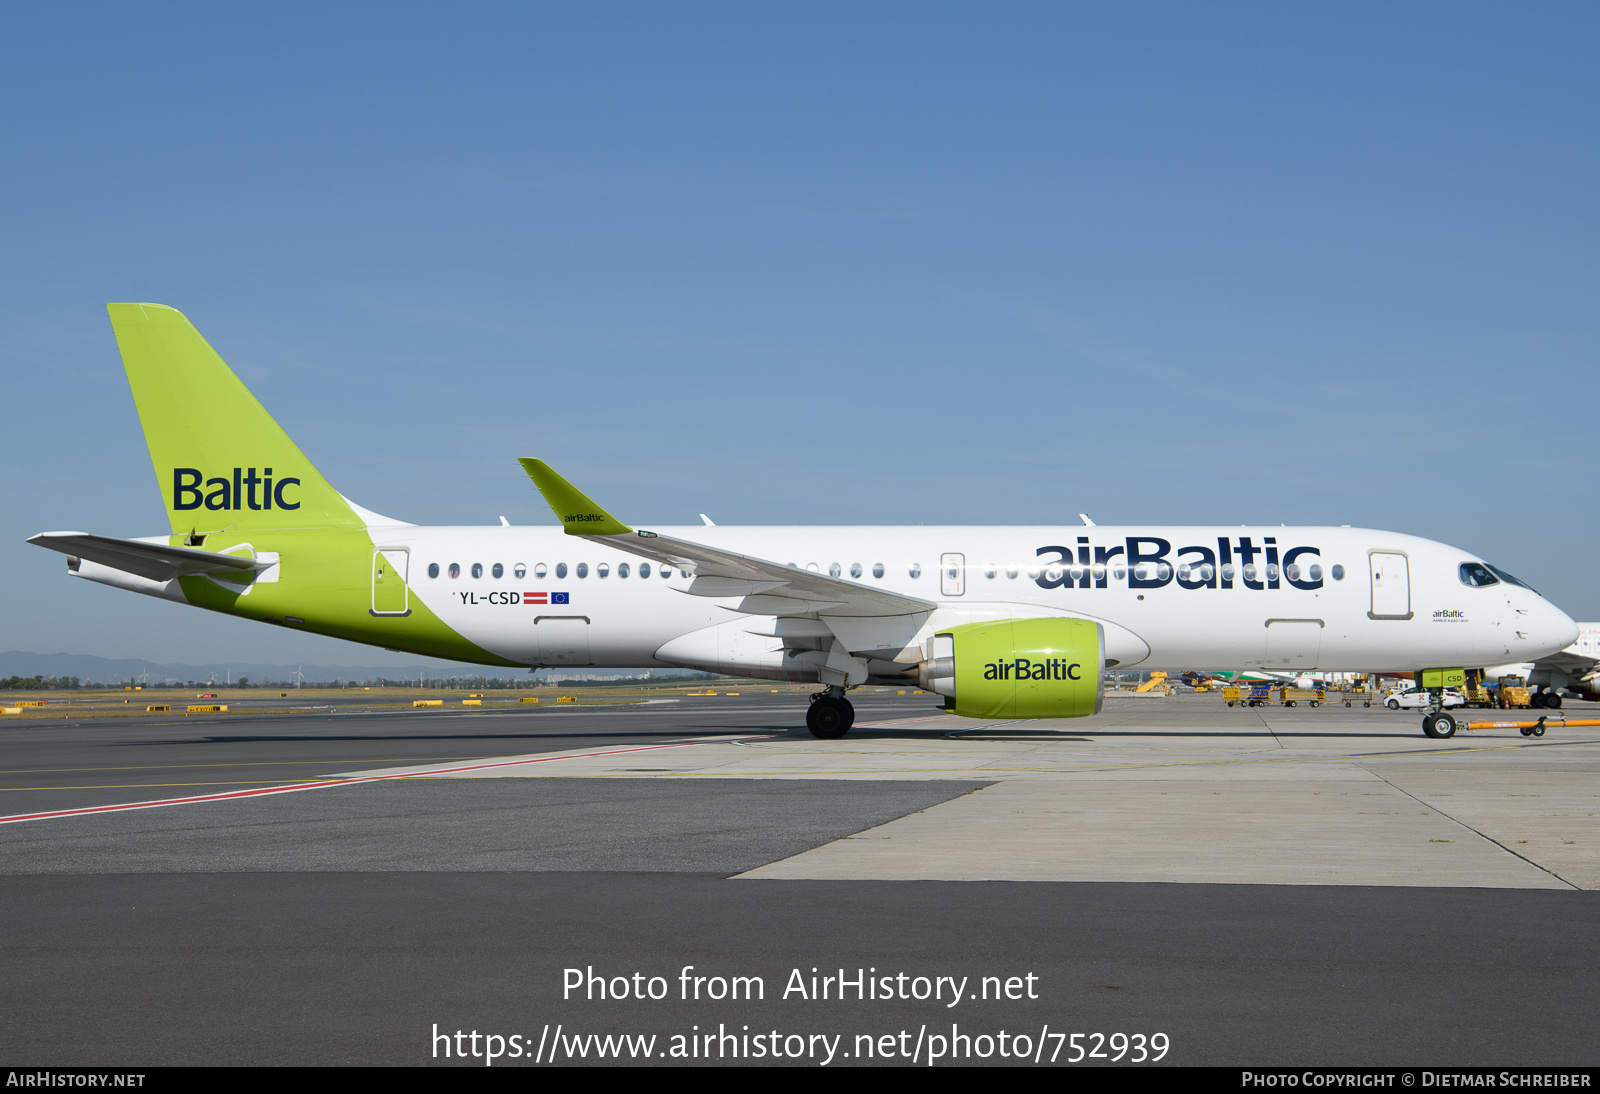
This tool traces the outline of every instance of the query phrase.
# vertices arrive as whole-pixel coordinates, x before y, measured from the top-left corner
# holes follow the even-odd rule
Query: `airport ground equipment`
[[[1365,687],[1343,691],[1344,704],[1347,708],[1352,706],[1354,701],[1358,699],[1363,702],[1364,707],[1371,708],[1373,691]]]
[[[1318,707],[1325,701],[1326,695],[1325,689],[1319,688],[1311,689],[1301,688],[1281,687],[1277,689],[1278,701],[1287,707],[1291,707],[1302,701],[1307,702],[1312,707]]]
[[[1528,688],[1522,685],[1512,685],[1502,684],[1499,689],[1499,709],[1527,708],[1531,706],[1531,694]]]
[[[1600,726],[1600,719],[1569,719],[1562,718],[1552,721],[1550,716],[1542,716],[1535,721],[1478,721],[1466,723],[1465,728],[1469,730],[1507,728],[1517,728],[1523,736],[1542,737],[1547,728],[1586,727]]]
[[[1496,708],[1498,701],[1493,689],[1485,684],[1485,671],[1481,669],[1466,669],[1464,685],[1461,690],[1465,701],[1465,706],[1469,708],[1488,709]]]
[[[1253,707],[1269,704],[1271,700],[1271,689],[1264,685],[1247,688],[1235,685],[1223,688],[1223,696],[1230,707],[1236,705],[1247,705]]]
[[[1162,671],[1156,671],[1151,674],[1151,678],[1147,681],[1139,685],[1135,690],[1136,693],[1145,693],[1154,690],[1163,686],[1167,678],[1167,673]]]

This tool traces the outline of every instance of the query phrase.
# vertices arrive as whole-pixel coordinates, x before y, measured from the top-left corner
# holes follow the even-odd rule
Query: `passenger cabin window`
[[[1005,571],[1007,579],[1013,579],[1017,578],[1019,572],[1017,568],[1013,566],[1008,566]]]
[[[436,563],[430,563],[427,569],[428,576],[431,578],[438,578],[440,571],[440,566]]]
[[[1342,581],[1345,575],[1345,571],[1343,565],[1336,564],[1331,567],[1331,575],[1335,581]]]
[[[491,573],[494,578],[498,579],[503,577],[504,571],[502,564],[496,562],[492,567]]]
[[[672,569],[664,567],[660,569],[659,574],[663,579],[670,578],[672,575]]]
[[[448,573],[450,578],[455,579],[459,578],[460,574],[460,568],[459,564],[451,563],[448,568]]]
[[[639,563],[639,576],[643,579],[651,576],[651,565],[647,562]]]
[[[513,576],[519,579],[525,577],[527,570],[525,564],[519,563],[515,565],[513,572]]]
[[[609,564],[605,563],[597,564],[596,573],[598,578],[604,579],[609,576]]]
[[[1475,587],[1491,586],[1500,582],[1485,565],[1473,562],[1466,562],[1459,565],[1459,578],[1464,585]]]
[[[922,571],[919,563],[912,563],[909,568],[909,576],[913,579],[919,579]]]
[[[1235,574],[1235,566],[1231,563],[1227,563],[1220,566],[1220,571],[1222,579],[1228,581],[1233,581]]]
[[[997,566],[993,563],[989,563],[984,566],[983,571],[985,578],[992,579],[997,576]]]
[[[880,562],[874,564],[871,571],[874,578],[880,579],[884,576],[885,570],[884,564]]]
[[[862,566],[859,562],[851,563],[849,571],[851,578],[858,579],[862,576],[863,570]]]
[[[557,564],[555,568],[555,574],[558,579],[565,579],[568,572],[568,568],[566,563],[562,562]],[[539,576],[543,577],[542,564],[536,572]]]
[[[576,565],[575,573],[577,577],[581,579],[588,577],[588,567],[586,563],[580,563]]]
[[[1277,564],[1269,562],[1266,566],[1266,573],[1268,581],[1277,581],[1279,578],[1279,568]]]
[[[619,563],[617,570],[619,579],[624,579],[629,577],[630,567],[629,563]]]
[[[1312,564],[1309,568],[1309,576],[1311,581],[1318,582],[1322,580],[1323,576],[1322,567],[1318,564]]]
[[[473,564],[471,568],[471,576],[476,579],[481,578],[483,574],[483,568],[482,564]]]
[[[830,564],[828,573],[830,577],[840,577],[842,572],[840,564],[836,562]]]

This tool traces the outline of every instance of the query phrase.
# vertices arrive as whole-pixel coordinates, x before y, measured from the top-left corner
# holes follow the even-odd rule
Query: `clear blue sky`
[[[627,519],[661,523],[937,523],[1170,522],[1363,524],[1429,536],[1482,552],[1584,619],[1600,618],[1590,416],[1598,396],[1600,9],[1593,4],[805,5],[10,5],[0,17],[0,368],[5,392],[0,503],[0,647],[155,659],[382,662],[394,656],[211,616],[67,579],[60,558],[20,542],[37,530],[162,533],[157,490],[102,304],[147,299],[183,309],[333,483],[364,506],[418,523],[550,522],[514,457],[542,455]]]

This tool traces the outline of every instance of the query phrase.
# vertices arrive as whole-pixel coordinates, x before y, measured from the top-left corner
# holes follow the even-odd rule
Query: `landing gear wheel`
[[[1532,708],[1544,708],[1546,704],[1546,697],[1544,693],[1540,692],[1536,692],[1529,696],[1529,706]]]
[[[1544,706],[1549,709],[1560,709],[1562,705],[1562,696],[1558,693],[1550,692],[1545,694],[1545,699]]]
[[[806,721],[808,730],[817,738],[831,740],[843,737],[853,722],[853,708],[849,702],[843,699],[824,696],[813,701],[807,712]]]
[[[1453,737],[1457,728],[1457,724],[1453,716],[1447,712],[1442,712],[1427,715],[1423,722],[1423,729],[1426,736],[1436,739],[1447,739]]]

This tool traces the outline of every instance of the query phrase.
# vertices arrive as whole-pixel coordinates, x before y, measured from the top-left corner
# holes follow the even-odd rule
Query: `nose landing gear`
[[[1427,714],[1423,721],[1423,730],[1426,736],[1437,739],[1445,739],[1453,737],[1458,727],[1455,717],[1446,711],[1441,711]]]
[[[832,740],[842,738],[853,724],[854,714],[853,705],[844,697],[842,688],[831,687],[823,691],[812,695],[806,718],[807,728],[816,738]]]

